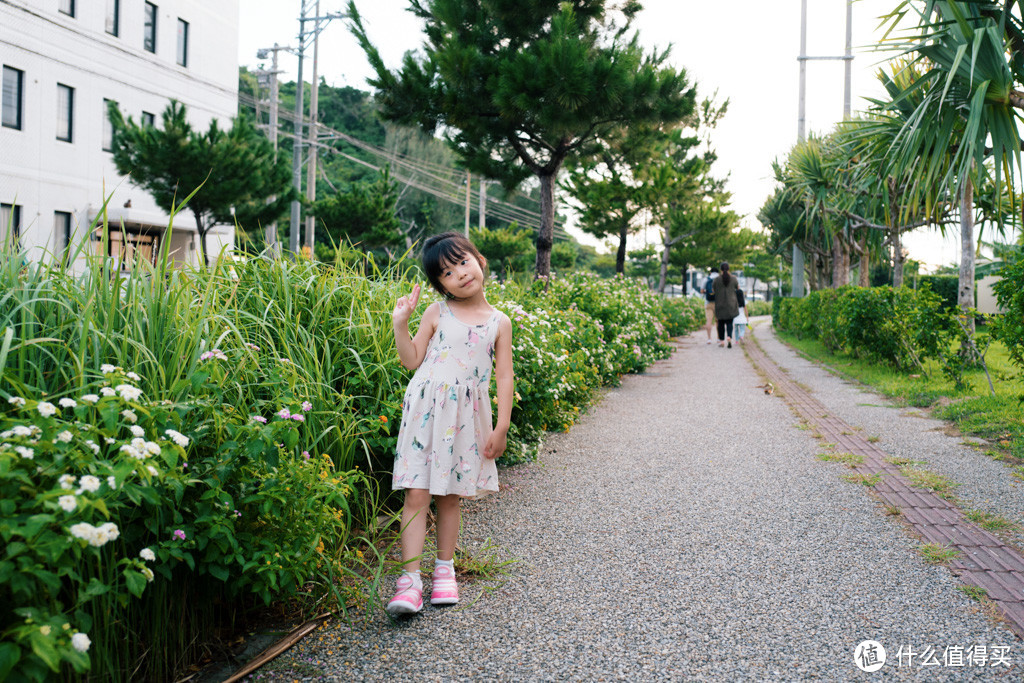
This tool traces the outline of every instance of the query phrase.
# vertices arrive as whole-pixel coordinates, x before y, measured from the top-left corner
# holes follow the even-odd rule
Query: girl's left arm
[[[497,419],[492,433],[485,446],[484,458],[495,459],[502,455],[506,447],[514,393],[514,380],[512,350],[512,324],[507,315],[501,314],[498,331],[495,342],[495,370],[497,405]]]

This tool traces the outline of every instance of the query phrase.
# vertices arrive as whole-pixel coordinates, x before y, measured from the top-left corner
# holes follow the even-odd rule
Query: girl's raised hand
[[[396,323],[407,323],[418,303],[420,296],[420,286],[417,282],[410,295],[399,297],[396,303],[393,313],[393,321]]]

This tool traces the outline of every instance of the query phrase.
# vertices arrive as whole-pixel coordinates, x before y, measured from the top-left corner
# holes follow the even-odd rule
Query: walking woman
[[[731,275],[728,262],[722,262],[720,268],[721,274],[713,283],[714,302],[719,346],[727,346],[732,349],[733,320],[739,314],[739,307],[736,293],[738,286],[737,279]]]

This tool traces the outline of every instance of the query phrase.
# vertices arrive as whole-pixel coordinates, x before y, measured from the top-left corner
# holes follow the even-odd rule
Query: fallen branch
[[[223,683],[234,683],[257,670],[274,659],[287,650],[321,625],[326,619],[330,617],[332,613],[324,613],[298,626],[282,639],[263,651],[229,678]]]

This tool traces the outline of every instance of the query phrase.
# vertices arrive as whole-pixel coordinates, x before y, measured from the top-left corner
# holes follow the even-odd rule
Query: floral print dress
[[[447,303],[442,300],[437,328],[429,342],[423,361],[415,373],[405,393],[393,475],[393,489],[428,489],[432,495],[475,496],[478,490],[498,491],[497,470],[494,460],[483,458],[484,447],[493,429],[489,389],[499,317],[496,309],[483,325],[470,325],[457,319]]]

